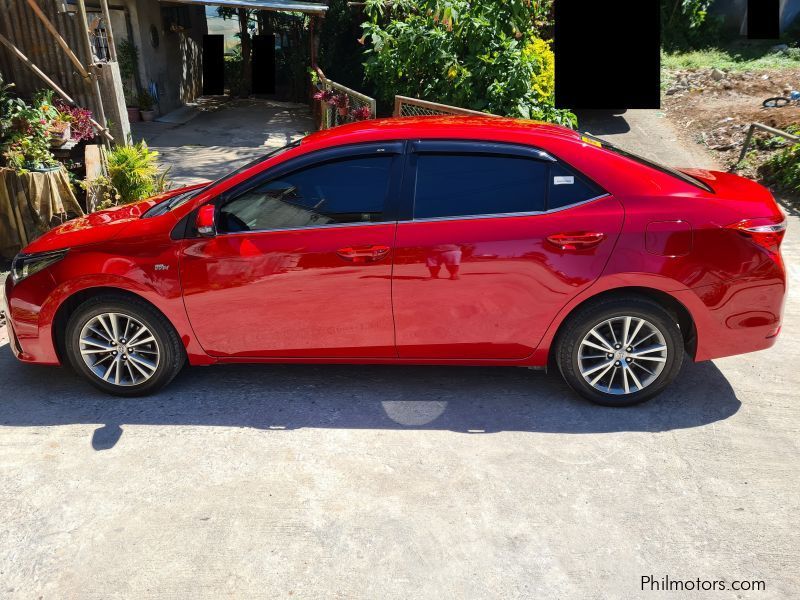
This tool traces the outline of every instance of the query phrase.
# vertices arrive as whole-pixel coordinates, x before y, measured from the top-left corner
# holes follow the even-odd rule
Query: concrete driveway
[[[132,123],[133,140],[145,140],[149,146],[160,153],[159,161],[161,168],[169,168],[169,178],[175,187],[216,179],[245,163],[304,136],[315,129],[309,106],[302,104],[255,99],[230,100],[217,97],[202,98],[196,105],[184,107],[163,116],[157,121]]]
[[[556,376],[518,369],[355,366],[234,366],[188,369],[161,394],[143,399],[113,399],[96,392],[67,371],[19,364],[0,346],[0,587],[0,596],[15,598],[558,598],[685,598],[695,594],[644,593],[641,576],[687,580],[764,581],[766,592],[697,593],[702,598],[790,598],[800,589],[800,519],[798,441],[800,424],[800,218],[792,215],[783,252],[792,278],[783,333],[773,350],[701,364],[686,364],[678,382],[650,404],[621,410],[596,407],[576,398]]]

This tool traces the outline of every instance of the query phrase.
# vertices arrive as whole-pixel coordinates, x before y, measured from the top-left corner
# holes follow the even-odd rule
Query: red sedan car
[[[497,365],[540,368],[556,365],[572,388],[592,401],[615,406],[638,403],[662,391],[679,372],[685,351],[695,362],[772,347],[780,330],[786,283],[779,247],[785,230],[784,216],[767,189],[729,173],[665,168],[569,129],[540,123],[496,118],[451,117],[369,121],[316,133],[243,167],[220,180],[70,221],[39,238],[16,257],[6,290],[12,351],[21,361],[52,365],[68,363],[100,389],[119,395],[145,395],[168,383],[184,366],[231,362],[296,362]]]

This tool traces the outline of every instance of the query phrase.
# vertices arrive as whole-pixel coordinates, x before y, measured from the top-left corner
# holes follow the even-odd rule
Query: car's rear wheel
[[[101,296],[90,299],[76,309],[68,321],[66,332],[66,351],[72,367],[100,389],[111,394],[122,396],[137,396],[152,393],[170,382],[180,370],[186,361],[185,352],[177,333],[165,317],[147,303],[138,299],[116,296]]]
[[[629,406],[649,399],[663,391],[678,374],[683,360],[683,338],[675,317],[657,303],[645,298],[618,298],[598,302],[580,309],[570,317],[558,339],[555,356],[559,368],[566,381],[574,390],[591,401],[608,406]]]

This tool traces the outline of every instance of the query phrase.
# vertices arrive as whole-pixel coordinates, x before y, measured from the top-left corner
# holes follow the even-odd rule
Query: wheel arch
[[[58,307],[53,319],[52,338],[54,348],[59,361],[63,365],[68,365],[65,340],[66,326],[70,317],[83,303],[92,298],[105,295],[132,299],[145,303],[164,317],[175,328],[168,316],[156,305],[145,297],[127,289],[109,286],[95,286],[81,289],[68,296]]]
[[[687,307],[668,292],[652,288],[637,286],[624,286],[605,290],[586,298],[571,308],[558,324],[557,328],[548,349],[547,363],[550,368],[554,365],[554,355],[560,336],[569,320],[578,310],[594,303],[613,298],[644,298],[655,302],[674,316],[679,326],[684,342],[684,348],[693,360],[696,354],[697,344],[697,330],[694,318]]]

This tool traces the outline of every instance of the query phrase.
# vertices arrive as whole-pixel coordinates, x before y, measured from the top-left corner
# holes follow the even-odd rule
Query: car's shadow
[[[301,365],[234,365],[186,369],[165,389],[151,397],[126,399],[111,397],[97,391],[68,370],[19,364],[4,345],[0,350],[0,398],[0,425],[21,427],[92,423],[106,424],[94,433],[93,444],[97,450],[114,446],[125,424],[224,426],[279,430],[306,428],[348,428],[446,430],[467,433],[518,431],[578,434],[629,431],[663,431],[701,426],[735,415],[740,405],[731,386],[713,363],[686,364],[676,382],[659,397],[646,404],[625,409],[611,409],[593,405],[577,397],[557,375],[515,368]]]

